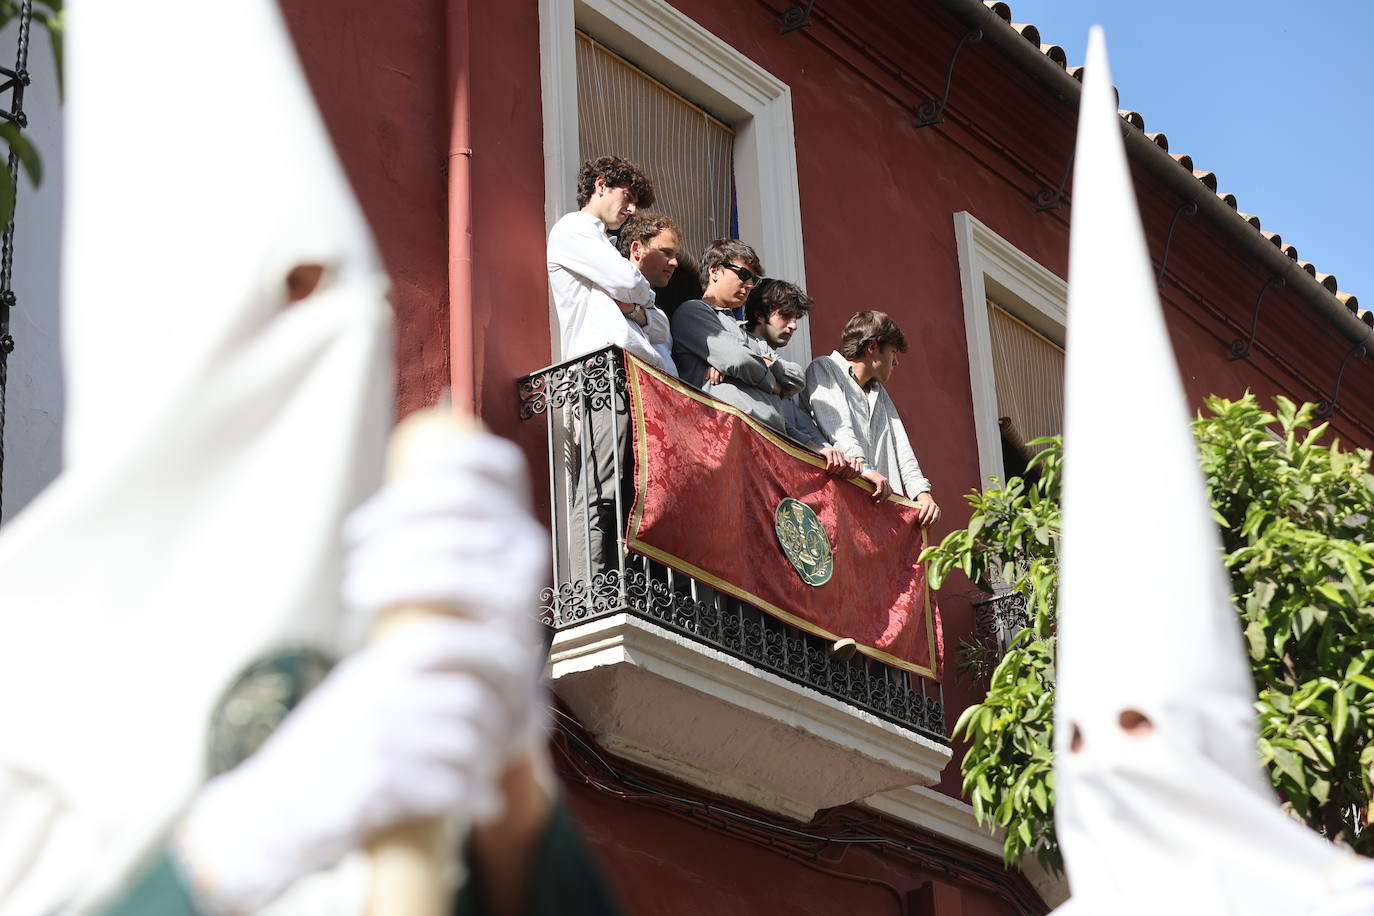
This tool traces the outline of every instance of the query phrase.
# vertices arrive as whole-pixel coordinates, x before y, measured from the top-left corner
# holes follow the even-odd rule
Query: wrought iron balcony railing
[[[551,497],[555,585],[544,594],[543,620],[557,631],[609,614],[629,613],[896,724],[942,742],[947,741],[942,693],[939,683],[859,655],[845,662],[831,654],[831,644],[696,580],[624,549],[625,518],[632,500],[632,458],[624,446],[630,422],[626,374],[620,349],[611,347],[539,370],[518,380],[520,415],[525,421],[543,419],[548,439],[548,486]],[[577,472],[582,457],[600,451],[612,478],[598,487],[595,474]],[[598,511],[604,515],[615,543],[598,564],[594,559]]]
[[[999,657],[1005,654],[1015,636],[1030,625],[1030,617],[1026,595],[1008,591],[974,604],[976,634],[990,646],[994,646]]]

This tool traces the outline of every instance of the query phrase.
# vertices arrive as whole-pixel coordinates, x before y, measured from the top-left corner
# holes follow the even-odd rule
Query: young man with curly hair
[[[669,342],[669,319],[657,308],[649,280],[616,249],[606,232],[618,229],[640,207],[653,206],[654,185],[638,166],[620,157],[606,156],[584,162],[578,177],[578,210],[561,217],[549,234],[547,254],[550,287],[560,324],[563,359],[615,345],[660,369],[665,367],[654,345]],[[591,581],[617,567],[618,543],[627,506],[629,474],[616,471],[630,467],[629,417],[615,409],[615,398],[595,408],[573,399],[563,416],[568,434],[565,450],[571,495],[570,524],[586,526],[585,532],[571,532],[569,581]]]
[[[661,369],[663,363],[653,345],[668,342],[669,319],[657,309],[650,283],[634,265],[622,258],[607,233],[618,229],[639,208],[653,206],[654,184],[637,165],[619,157],[606,156],[584,162],[578,177],[578,210],[561,217],[549,234],[547,254],[550,287],[559,318],[563,358],[615,344]]]
[[[806,370],[805,398],[820,430],[837,448],[861,462],[864,478],[875,484],[874,501],[880,501],[893,492],[913,499],[919,507],[919,520],[923,526],[935,523],[941,513],[931,494],[931,482],[923,475],[895,406],[884,387],[898,365],[898,354],[906,352],[908,346],[900,329],[885,312],[876,311],[856,312],[844,329],[839,350],[813,360]]]
[[[799,287],[789,282],[765,279],[746,299],[744,328],[747,336],[754,340],[760,350],[773,356],[790,341],[800,321],[812,308],[814,300]],[[857,475],[860,470],[858,463],[833,446],[817,428],[810,415],[795,396],[783,398],[782,407],[786,435],[827,459],[827,473],[846,478]]]

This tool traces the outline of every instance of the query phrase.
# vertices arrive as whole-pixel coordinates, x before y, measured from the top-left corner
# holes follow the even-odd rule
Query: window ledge
[[[613,614],[558,631],[549,658],[553,689],[608,751],[698,787],[801,821],[809,821],[819,809],[855,802],[883,791],[935,783],[953,754],[948,747],[820,693],[758,669],[741,660],[627,614]]]

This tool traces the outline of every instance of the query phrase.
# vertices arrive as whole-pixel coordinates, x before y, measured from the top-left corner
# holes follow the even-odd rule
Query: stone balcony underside
[[[612,614],[559,630],[554,638],[549,671],[555,691],[608,751],[707,790],[800,820],[809,821],[819,809],[851,803],[888,790],[935,783],[951,756],[949,747],[814,690],[770,673],[732,656],[630,614]]]

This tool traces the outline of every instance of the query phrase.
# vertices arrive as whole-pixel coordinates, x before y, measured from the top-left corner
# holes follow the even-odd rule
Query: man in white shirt
[[[898,355],[908,348],[902,332],[887,314],[877,311],[856,312],[844,328],[840,349],[812,361],[806,371],[805,397],[811,413],[823,434],[839,449],[862,462],[862,477],[875,485],[874,501],[881,501],[893,491],[914,500],[919,508],[919,521],[924,526],[935,523],[941,513],[931,494],[931,482],[923,475],[895,406],[884,388],[898,364]]]
[[[669,342],[669,321],[657,307],[649,280],[616,249],[606,232],[618,229],[640,207],[654,204],[654,184],[637,165],[619,157],[607,156],[584,162],[577,179],[579,209],[560,218],[549,234],[547,254],[550,287],[559,319],[563,357],[578,356],[614,344],[660,370],[665,364],[653,345]],[[574,398],[565,417],[569,432],[566,453],[572,492],[570,522],[571,582],[583,580],[595,591],[609,591],[614,584],[601,574],[620,568],[617,541],[623,531],[630,477],[629,418],[617,397],[609,397],[600,405]],[[614,390],[612,366],[585,362],[581,372],[605,377],[606,388],[592,382],[586,390]]]
[[[663,363],[652,345],[668,342],[669,320],[654,306],[655,298],[648,280],[634,265],[623,259],[606,233],[616,230],[640,207],[653,206],[654,185],[633,162],[610,156],[584,162],[578,178],[578,210],[563,216],[552,229],[548,240],[547,261],[551,288],[561,327],[562,357],[576,356],[614,343],[660,369]]]
[[[675,221],[660,213],[640,211],[627,220],[621,228],[617,244],[619,252],[643,274],[657,295],[670,281],[679,264],[680,233]],[[674,376],[679,374],[672,356],[672,341],[670,336],[666,343],[655,343],[654,347],[662,360],[664,369]]]

